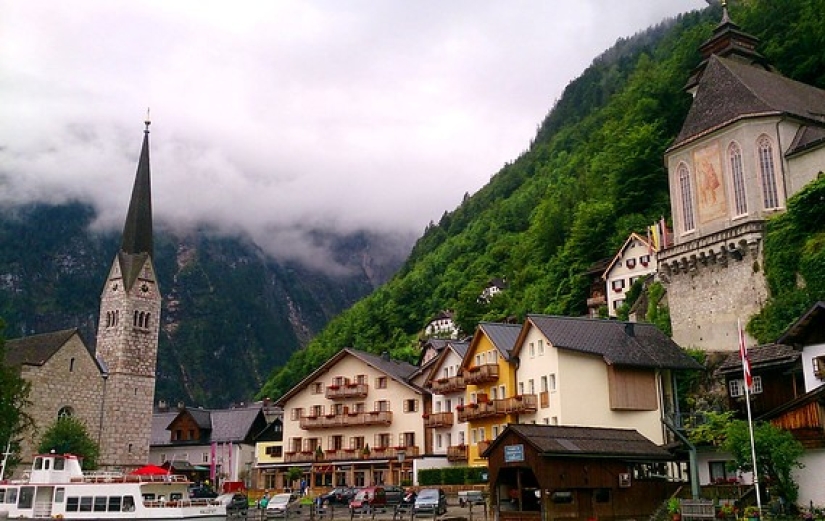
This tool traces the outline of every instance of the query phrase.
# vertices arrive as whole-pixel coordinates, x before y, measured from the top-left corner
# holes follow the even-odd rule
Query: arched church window
[[[133,327],[140,327],[140,321],[139,323],[140,318],[139,311],[135,310],[134,312],[133,323]]]
[[[681,163],[677,169],[677,174],[679,182],[680,198],[682,221],[682,232],[688,232],[694,230],[695,226],[691,179],[689,169],[685,163]]]
[[[748,213],[747,202],[741,149],[737,143],[733,142],[729,145],[728,154],[730,165],[731,182],[733,190],[735,215],[740,216]]]
[[[63,406],[65,407],[60,408],[58,412],[57,419],[60,420],[66,418],[71,417],[75,414],[72,408],[68,406]]]
[[[770,209],[779,208],[779,201],[772,142],[768,136],[763,135],[759,138],[757,143],[761,182],[762,186],[764,209]]]

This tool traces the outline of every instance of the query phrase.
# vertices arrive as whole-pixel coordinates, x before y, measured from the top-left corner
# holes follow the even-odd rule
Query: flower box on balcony
[[[474,366],[469,368],[469,372],[478,372],[481,368],[481,366]]]
[[[478,407],[478,404],[476,403],[470,403],[465,405],[465,408],[474,409]]]
[[[359,385],[356,383],[349,383],[345,385],[347,386],[345,387],[350,388],[355,388]]]
[[[423,413],[422,416],[423,419],[426,419],[430,418],[430,414],[428,413]]]
[[[517,401],[522,401],[523,399],[523,395],[515,395],[514,398]]]
[[[328,449],[324,451],[328,454],[334,454],[336,453],[338,449]]]
[[[332,413],[331,413],[324,416],[328,419],[330,419],[335,418],[336,414]]]
[[[457,411],[464,411],[465,407],[464,405],[457,405],[456,408]]]
[[[369,415],[377,415],[381,413],[382,412],[384,411],[370,411]]]
[[[340,389],[340,386],[338,385],[331,385],[327,387],[329,388],[327,389],[332,390],[336,390]]]
[[[314,454],[314,451],[311,451],[307,450],[305,451],[301,451],[301,454],[304,455],[310,455]]]
[[[347,413],[347,416],[352,417],[354,417],[358,415],[360,413],[356,411],[352,411]]]
[[[440,378],[435,381],[440,384],[444,384],[448,382],[449,380],[449,378],[448,378],[444,377],[446,378]]]
[[[293,456],[297,454],[297,452],[292,451],[289,451],[285,452],[285,455],[289,456]]]
[[[407,448],[407,446],[396,446],[392,448],[395,450],[406,450]]]
[[[343,449],[345,453],[346,453],[350,454],[355,453],[356,449]]]

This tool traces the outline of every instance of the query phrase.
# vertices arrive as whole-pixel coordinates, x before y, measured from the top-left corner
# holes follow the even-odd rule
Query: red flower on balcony
[[[430,414],[428,413],[423,413],[422,416],[423,419],[428,419],[430,416]]]
[[[392,447],[396,450],[406,450],[407,448],[407,446],[394,446],[396,447]]]
[[[448,382],[449,378],[445,377],[444,377],[436,380],[436,382],[440,384],[444,384]]]
[[[478,404],[476,403],[470,403],[465,405],[466,408],[474,409],[478,407]]]
[[[331,385],[327,387],[329,388],[327,389],[332,390],[336,390],[340,389],[340,386],[338,385]]]
[[[333,454],[337,452],[337,449],[328,449],[324,452],[331,454]]]
[[[465,408],[465,406],[463,405],[457,405],[456,408],[457,411],[463,411]]]
[[[325,416],[325,417],[329,419],[331,419],[335,417],[336,416],[335,413],[330,413]]]
[[[348,388],[355,388],[359,385],[356,383],[349,383],[345,386]]]
[[[470,367],[469,370],[471,372],[476,372],[480,370],[481,366],[472,366],[474,367]]]

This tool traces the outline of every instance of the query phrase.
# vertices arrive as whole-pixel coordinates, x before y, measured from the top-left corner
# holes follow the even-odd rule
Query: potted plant
[[[744,517],[752,521],[760,519],[760,509],[756,506],[752,505],[746,507],[744,511]]]
[[[366,444],[362,450],[362,454],[365,459],[369,458],[370,456],[370,449],[369,444]]]
[[[324,455],[322,448],[318,445],[315,450],[315,456],[316,460],[322,460]]]
[[[668,500],[667,507],[668,514],[670,514],[673,521],[680,521],[681,517],[680,510],[680,501],[677,497],[672,497]]]

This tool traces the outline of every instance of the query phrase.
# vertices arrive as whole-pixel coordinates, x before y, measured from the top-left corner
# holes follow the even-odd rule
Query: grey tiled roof
[[[694,100],[680,132],[671,148],[676,147],[704,134],[743,117],[776,114],[795,116],[816,125],[825,125],[825,91],[752,65],[714,55],[709,60],[707,67],[700,80]]]
[[[463,340],[461,341],[453,341],[450,343],[452,347],[458,356],[462,358],[464,357],[469,347],[469,342]]]
[[[171,440],[171,434],[167,427],[181,414],[190,414],[201,429],[208,433],[208,442],[224,443],[229,442],[240,442],[255,437],[259,432],[253,432],[257,422],[262,430],[265,426],[261,405],[255,406],[212,410],[197,408],[189,408],[182,411],[154,412],[152,420],[151,445],[175,445]]]
[[[48,333],[33,335],[17,339],[7,340],[5,344],[5,363],[10,366],[15,367],[23,365],[43,365],[75,334],[80,334],[77,328]],[[84,340],[84,346],[89,350]]]
[[[673,458],[669,452],[655,444],[635,430],[625,429],[525,424],[510,424],[496,440],[502,440],[508,431],[513,431],[545,456],[571,456],[601,458],[622,458],[668,460]],[[484,454],[489,454],[497,444],[494,442]]]
[[[478,329],[482,330],[505,359],[509,359],[514,346],[521,330],[521,325],[517,324],[508,324],[492,322],[482,322],[478,324]]]
[[[163,412],[155,412],[152,417],[151,432],[150,445],[156,446],[159,445],[167,445],[171,444],[171,438],[170,431],[167,429],[174,419],[178,416],[179,413],[176,409],[175,411]]]
[[[703,366],[687,355],[679,346],[652,324],[570,317],[531,314],[526,318],[537,327],[554,347],[601,356],[609,364],[644,367],[675,369],[703,369]]]
[[[406,362],[394,360],[380,355],[376,355],[363,351],[347,348],[345,350],[357,358],[390,376],[405,383],[409,383],[406,381],[418,368]]]
[[[787,155],[789,156],[820,145],[825,143],[825,128],[821,127],[803,126],[799,128],[799,129],[791,144],[788,149]]]
[[[768,344],[753,347],[748,349],[748,358],[750,362],[752,371],[796,363],[801,358],[801,353],[791,347],[780,344]],[[738,351],[728,354],[723,363],[716,368],[715,375],[722,375],[740,373],[740,377],[743,369],[743,365]]]

